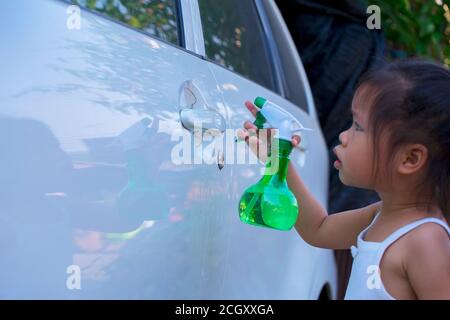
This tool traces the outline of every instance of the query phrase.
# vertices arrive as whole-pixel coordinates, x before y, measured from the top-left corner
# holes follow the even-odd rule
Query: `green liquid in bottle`
[[[240,200],[239,205],[239,213],[241,221],[249,224],[256,225],[265,226],[261,213],[261,198],[263,194],[265,186],[270,182],[271,176],[269,173],[270,167],[270,161],[268,161],[266,165],[266,170],[264,175],[259,182],[253,185],[246,189]]]
[[[280,151],[277,157],[279,167],[276,173],[272,175],[268,172],[272,163],[268,162],[266,166],[266,172],[263,178],[257,183],[246,190],[241,198],[239,205],[239,210],[240,218],[243,222],[254,225],[263,226],[280,230],[290,230],[294,225],[298,216],[298,205],[295,197],[288,187],[286,180],[286,176],[289,162],[289,155],[292,149],[291,141],[280,139],[279,141]]]

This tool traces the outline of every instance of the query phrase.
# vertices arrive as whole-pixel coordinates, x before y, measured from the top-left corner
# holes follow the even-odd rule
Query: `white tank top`
[[[357,247],[351,246],[351,252],[354,260],[353,261],[351,273],[344,300],[396,300],[386,290],[381,280],[379,264],[385,251],[392,243],[411,230],[425,223],[432,222],[442,225],[450,235],[450,227],[444,222],[436,218],[424,218],[408,224],[400,228],[387,237],[384,241],[380,242],[363,241],[366,231],[373,225],[379,214],[378,213],[369,226],[360,232],[357,238]]]

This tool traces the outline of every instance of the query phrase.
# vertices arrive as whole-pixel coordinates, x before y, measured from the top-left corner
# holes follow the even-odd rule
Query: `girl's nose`
[[[339,134],[339,140],[342,145],[342,146],[346,146],[347,142],[347,131],[344,131]]]

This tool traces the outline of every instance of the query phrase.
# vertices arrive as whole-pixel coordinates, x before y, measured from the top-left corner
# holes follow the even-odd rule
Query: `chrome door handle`
[[[226,128],[226,120],[218,111],[209,106],[200,91],[198,87],[194,84],[192,80],[187,80],[181,85],[179,95],[179,108],[180,120],[183,127],[191,132],[195,132],[196,130],[200,130],[203,132],[208,131],[212,133],[217,132],[217,134],[223,133]]]

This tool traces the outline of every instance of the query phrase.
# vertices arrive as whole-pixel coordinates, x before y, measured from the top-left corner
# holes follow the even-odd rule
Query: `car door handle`
[[[187,80],[181,85],[179,95],[179,110],[180,120],[183,127],[193,133],[197,130],[201,130],[203,132],[208,131],[213,134],[215,133],[220,134],[226,130],[226,121],[219,111],[209,106],[207,103],[198,87],[194,84],[192,80]]]

